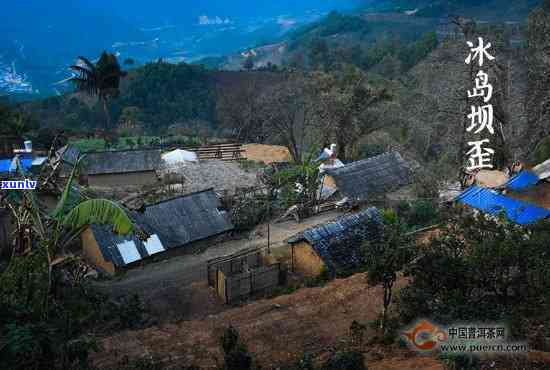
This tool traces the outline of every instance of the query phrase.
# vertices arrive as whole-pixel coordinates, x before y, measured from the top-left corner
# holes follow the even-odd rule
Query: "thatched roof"
[[[380,211],[373,207],[358,213],[346,215],[339,218],[331,222],[308,229],[289,240],[289,244],[295,244],[306,240],[321,258],[329,269],[333,273],[359,267],[363,262],[361,247],[366,240],[374,240],[380,236],[382,231],[383,220]]]
[[[165,250],[183,247],[193,242],[223,233],[233,229],[233,226],[225,213],[219,210],[220,202],[215,192],[211,189],[171,199],[146,206],[144,212],[132,212],[131,216],[136,224],[153,237],[146,244],[135,237],[121,237],[114,234],[104,227],[93,225],[92,230],[106,260],[112,261],[116,266],[124,266],[128,264]],[[124,253],[135,256],[130,263],[128,258],[124,258]]]
[[[86,154],[84,159],[87,175],[113,174],[118,174],[140,172],[155,171],[161,164],[161,150],[127,150],[125,151],[116,151],[94,152]]]
[[[411,171],[409,167],[398,152],[390,152],[363,160],[351,163],[339,168],[326,170],[326,173],[333,177],[339,190],[353,202],[361,202],[366,201],[369,197],[393,191],[401,187],[411,183]]]

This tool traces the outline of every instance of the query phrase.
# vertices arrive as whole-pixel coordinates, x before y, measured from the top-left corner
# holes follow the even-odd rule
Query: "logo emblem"
[[[443,330],[429,321],[425,320],[422,320],[412,327],[410,330],[403,333],[410,343],[415,349],[423,351],[430,351],[435,349],[440,342],[444,342],[448,340],[448,334]]]

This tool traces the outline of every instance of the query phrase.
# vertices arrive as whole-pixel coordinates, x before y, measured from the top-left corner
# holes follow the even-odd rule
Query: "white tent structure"
[[[179,149],[177,149],[166,153],[162,155],[162,159],[166,167],[174,167],[184,165],[189,162],[195,163],[199,161],[196,153]]]
[[[542,180],[549,179],[550,177],[550,159],[538,165],[533,168],[533,172]]]

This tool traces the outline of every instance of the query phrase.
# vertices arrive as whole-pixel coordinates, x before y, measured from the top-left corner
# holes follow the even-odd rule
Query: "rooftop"
[[[113,174],[117,174],[137,172],[155,171],[161,164],[161,150],[127,150],[125,151],[115,151],[93,152],[86,154],[84,159],[87,175]]]
[[[408,165],[398,152],[390,152],[363,160],[351,163],[339,168],[326,170],[327,174],[333,177],[339,190],[352,201],[359,202],[366,201],[370,196],[390,192],[411,183],[411,171]]]
[[[148,241],[144,242],[135,237],[122,237],[114,234],[108,228],[101,226],[92,226],[95,237],[106,260],[113,262],[117,266],[124,266],[152,255],[170,249],[179,248],[196,241],[200,240],[232,230],[233,226],[224,212],[219,210],[220,204],[218,197],[212,189],[194,193],[146,206],[144,212],[131,212],[130,214],[135,223],[151,236]]]
[[[288,240],[289,244],[294,244],[304,241],[308,242],[325,263],[331,272],[344,271],[348,269],[359,267],[363,261],[361,248],[363,243],[368,240],[372,240],[378,238],[382,230],[383,219],[381,213],[377,208],[372,207],[358,213],[342,216],[331,222],[308,229]]]

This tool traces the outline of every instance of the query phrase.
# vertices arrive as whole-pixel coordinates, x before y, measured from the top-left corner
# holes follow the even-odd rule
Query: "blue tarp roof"
[[[536,206],[530,203],[510,198],[488,189],[476,186],[472,186],[461,194],[457,199],[458,202],[465,204],[489,214],[494,215],[498,215],[503,211],[507,214],[508,219],[522,225],[534,223],[550,216],[550,210]]]
[[[13,159],[3,159],[5,160],[0,160],[0,173],[11,173],[15,172],[15,170],[12,166]],[[28,169],[32,167],[33,158],[24,158],[20,159],[21,165],[22,165],[24,169]]]
[[[537,174],[531,171],[523,170],[511,179],[508,182],[505,186],[508,189],[517,191],[525,189],[537,184],[540,180]]]

